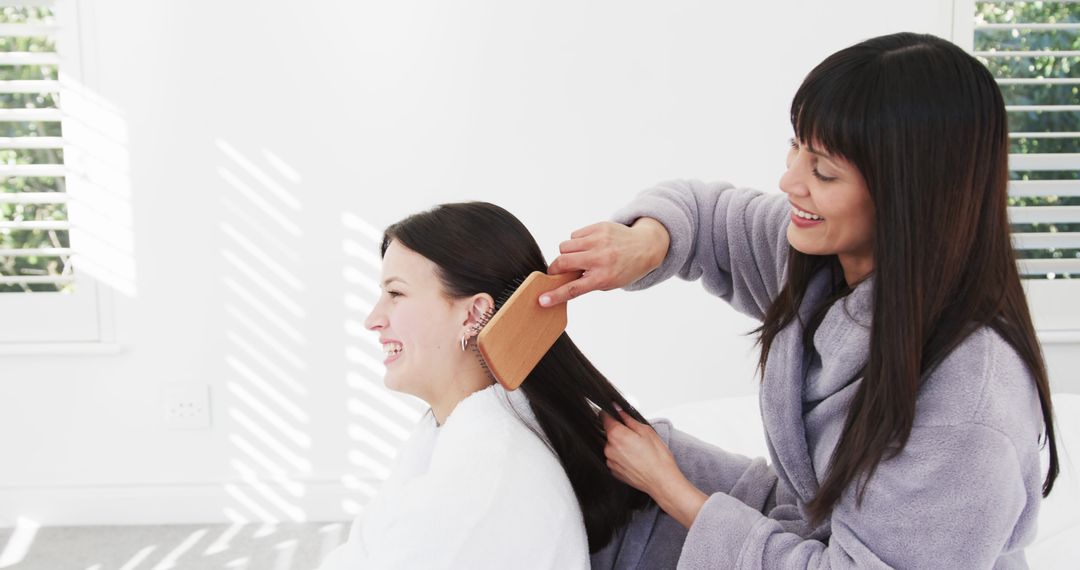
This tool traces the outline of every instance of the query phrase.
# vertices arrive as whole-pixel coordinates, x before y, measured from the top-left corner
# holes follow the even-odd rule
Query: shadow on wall
[[[300,503],[308,489],[299,479],[312,473],[310,419],[305,403],[310,395],[303,379],[309,367],[303,356],[309,341],[300,330],[309,315],[307,288],[299,266],[304,231],[294,222],[303,208],[295,190],[302,178],[280,158],[265,149],[258,163],[224,140],[214,141],[224,163],[217,171],[231,191],[221,197],[221,256],[224,263],[223,273],[227,375],[225,381],[227,396],[228,439],[233,449],[229,462],[239,481],[223,487],[233,503],[224,507],[223,515],[236,525],[257,521],[272,525],[283,521],[303,522],[308,519]]]
[[[351,496],[343,500],[342,508],[349,515],[356,516],[368,500],[375,495],[379,483],[387,477],[396,454],[425,409],[418,400],[389,391],[382,384],[385,368],[381,361],[383,354],[375,334],[365,329],[363,323],[380,295],[381,260],[379,252],[383,233],[354,213],[344,212],[341,217],[344,233],[343,247],[347,262],[343,272],[347,291],[344,300],[346,318],[344,324],[347,342],[345,353],[347,364],[346,381],[351,393],[347,403],[350,419],[348,431],[352,446],[348,453],[349,464],[360,470],[344,476],[342,481]]]

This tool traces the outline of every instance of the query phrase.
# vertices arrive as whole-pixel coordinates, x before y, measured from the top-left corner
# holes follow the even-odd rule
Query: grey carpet
[[[29,533],[24,530],[16,534],[12,528],[0,529],[0,568],[5,570],[185,570],[223,569],[236,570],[313,570],[325,554],[346,538],[348,528],[346,523],[308,523],[269,525],[197,525],[45,527]]]

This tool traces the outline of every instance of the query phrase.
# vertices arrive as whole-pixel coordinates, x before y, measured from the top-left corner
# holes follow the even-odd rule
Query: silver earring
[[[466,349],[468,335],[467,334],[463,334],[461,338],[461,349],[463,353]]]

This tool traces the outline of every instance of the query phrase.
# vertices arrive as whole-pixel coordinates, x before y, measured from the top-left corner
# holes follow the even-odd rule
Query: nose
[[[383,311],[381,300],[375,304],[375,305],[365,319],[364,324],[365,328],[369,330],[375,331],[385,327],[386,323],[385,311]]]
[[[798,154],[788,160],[787,169],[781,177],[779,181],[779,186],[782,191],[790,195],[803,197],[809,195],[809,190],[806,177],[809,174],[798,152]]]

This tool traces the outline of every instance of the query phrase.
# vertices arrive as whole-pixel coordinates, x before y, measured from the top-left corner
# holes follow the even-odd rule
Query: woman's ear
[[[494,299],[486,293],[479,293],[466,300],[467,315],[463,324],[466,328],[470,337],[475,336],[479,333],[479,329],[489,320],[494,312]]]

